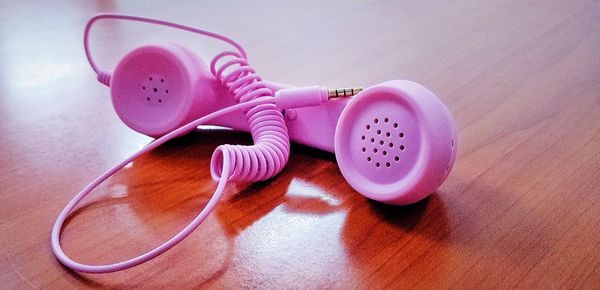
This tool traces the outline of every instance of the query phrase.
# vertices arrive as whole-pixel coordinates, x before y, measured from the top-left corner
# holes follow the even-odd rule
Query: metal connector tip
[[[363,91],[363,87],[357,87],[355,88],[344,88],[332,89],[328,89],[328,99],[341,98],[353,96],[357,94],[362,91]]]

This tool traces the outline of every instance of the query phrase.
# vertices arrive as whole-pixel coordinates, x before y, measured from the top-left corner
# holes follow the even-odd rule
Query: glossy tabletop
[[[0,2],[0,288],[272,288],[436,288],[600,288],[600,1],[586,0],[341,1],[336,2],[225,1],[211,4],[198,1],[8,1]],[[97,82],[83,54],[82,37],[86,20],[98,12],[122,12],[163,18],[219,32],[238,40],[248,51],[250,62],[265,79],[295,85],[319,85],[331,87],[368,86],[392,79],[408,79],[421,83],[440,96],[455,116],[459,130],[459,152],[455,167],[444,184],[427,200],[405,207],[384,206],[361,197],[343,180],[333,155],[293,144],[290,162],[282,173],[268,181],[254,184],[230,184],[220,205],[198,230],[171,251],[141,266],[113,274],[80,274],[67,270],[52,256],[49,233],[55,218],[72,196],[96,176],[153,140],[129,129],[119,119],[111,106],[109,90]],[[94,264],[114,262],[142,253],[164,241],[190,221],[216,188],[209,174],[210,155],[219,144],[250,144],[249,134],[215,129],[199,129],[138,159],[97,189],[69,219],[61,237],[66,252],[77,260]],[[194,49],[206,59],[224,48],[216,43],[171,30],[140,24],[106,21],[93,30],[93,52],[102,68],[111,69],[128,50],[146,42],[173,41]]]

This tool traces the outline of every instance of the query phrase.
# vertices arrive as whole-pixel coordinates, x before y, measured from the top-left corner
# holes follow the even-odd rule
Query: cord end
[[[355,88],[344,88],[332,89],[328,89],[328,99],[332,99],[348,97],[356,95],[362,91],[363,91],[363,87],[357,87]]]
[[[317,86],[313,86],[311,87],[304,87],[278,90],[274,95],[276,104],[280,109],[287,109],[307,107],[320,105],[334,99],[349,97],[353,96],[364,90],[362,87],[350,88],[329,89]]]
[[[99,82],[105,85],[110,87],[111,75],[111,73],[106,71],[99,71],[97,75],[97,78]]]

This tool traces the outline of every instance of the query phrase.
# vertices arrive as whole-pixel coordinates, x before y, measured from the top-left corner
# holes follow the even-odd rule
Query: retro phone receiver
[[[356,191],[371,199],[390,204],[403,205],[417,202],[435,191],[448,175],[456,157],[456,129],[452,116],[440,99],[424,87],[411,81],[399,80],[388,81],[365,89],[328,89],[316,86],[299,88],[264,81],[249,64],[246,52],[240,44],[225,36],[188,26],[161,20],[135,16],[114,14],[102,14],[92,18],[86,27],[84,41],[86,55],[100,82],[109,86],[115,111],[124,123],[138,132],[157,138],[147,146],[104,173],[79,192],[60,213],[53,227],[51,238],[53,252],[60,262],[73,270],[90,273],[103,273],[123,270],[148,261],[170,249],[197,228],[216,206],[228,181],[256,181],[269,179],[281,171],[287,163],[290,152],[290,140],[334,153],[343,176]],[[220,145],[214,151],[211,160],[211,175],[218,183],[215,192],[205,207],[185,228],[163,244],[139,256],[117,263],[105,265],[87,265],[74,261],[65,254],[60,244],[60,233],[64,222],[80,201],[101,183],[136,158],[174,138],[205,124],[225,126],[251,133],[254,145]],[[235,49],[217,54],[208,65],[187,48],[171,43],[147,45],[134,49],[122,58],[112,73],[98,69],[91,56],[88,42],[91,26],[100,19],[116,19],[149,23],[175,28],[217,39],[230,45]]]
[[[332,92],[320,87],[299,88],[275,83],[266,83],[266,87],[274,93],[277,106],[283,113],[290,140],[294,142],[335,153],[340,170],[346,179],[355,190],[369,198],[391,204],[409,204],[420,200],[432,193],[444,180],[452,167],[456,154],[456,131],[453,119],[447,108],[433,93],[417,83],[400,80],[395,80],[373,86],[355,95],[355,88]],[[115,110],[124,123],[138,132],[154,137],[159,137],[207,114],[235,105],[238,101],[218,81],[201,58],[185,48],[174,44],[156,44],[137,48],[125,56],[116,67],[110,82],[112,99]],[[238,130],[250,132],[251,128],[243,112],[237,111],[212,120],[209,124],[228,127]]]

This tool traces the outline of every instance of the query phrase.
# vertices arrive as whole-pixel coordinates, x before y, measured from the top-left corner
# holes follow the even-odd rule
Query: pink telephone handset
[[[248,63],[246,52],[238,43],[222,35],[162,20],[118,14],[101,14],[92,18],[87,24],[84,37],[86,55],[100,82],[110,87],[115,110],[124,123],[138,132],[157,138],[147,146],[103,174],[78,193],[59,215],[54,225],[51,238],[53,252],[59,261],[73,270],[91,273],[103,273],[123,270],[143,263],[163,253],[175,245],[196,229],[214,208],[222,194],[227,181],[256,181],[268,179],[280,172],[288,161],[291,141],[335,153],[339,168],[346,181],[359,193],[373,200],[394,205],[407,205],[421,200],[436,190],[449,174],[456,156],[457,141],[455,124],[452,115],[440,99],[423,86],[407,80],[393,80],[364,89],[328,89],[316,86],[300,88],[264,81]],[[211,175],[218,185],[207,205],[189,225],[165,243],[142,255],[122,262],[106,265],[85,265],[72,260],[63,251],[60,245],[60,233],[65,220],[79,202],[99,184],[136,158],[171,139],[207,124],[230,127],[237,130],[251,132],[255,145],[222,145],[216,148],[211,159]],[[91,56],[88,43],[90,28],[100,19],[116,19],[150,23],[184,30],[217,39],[229,44],[235,49],[217,54],[208,66],[191,51],[179,45],[168,43],[142,46],[128,53],[111,73],[98,69]]]

